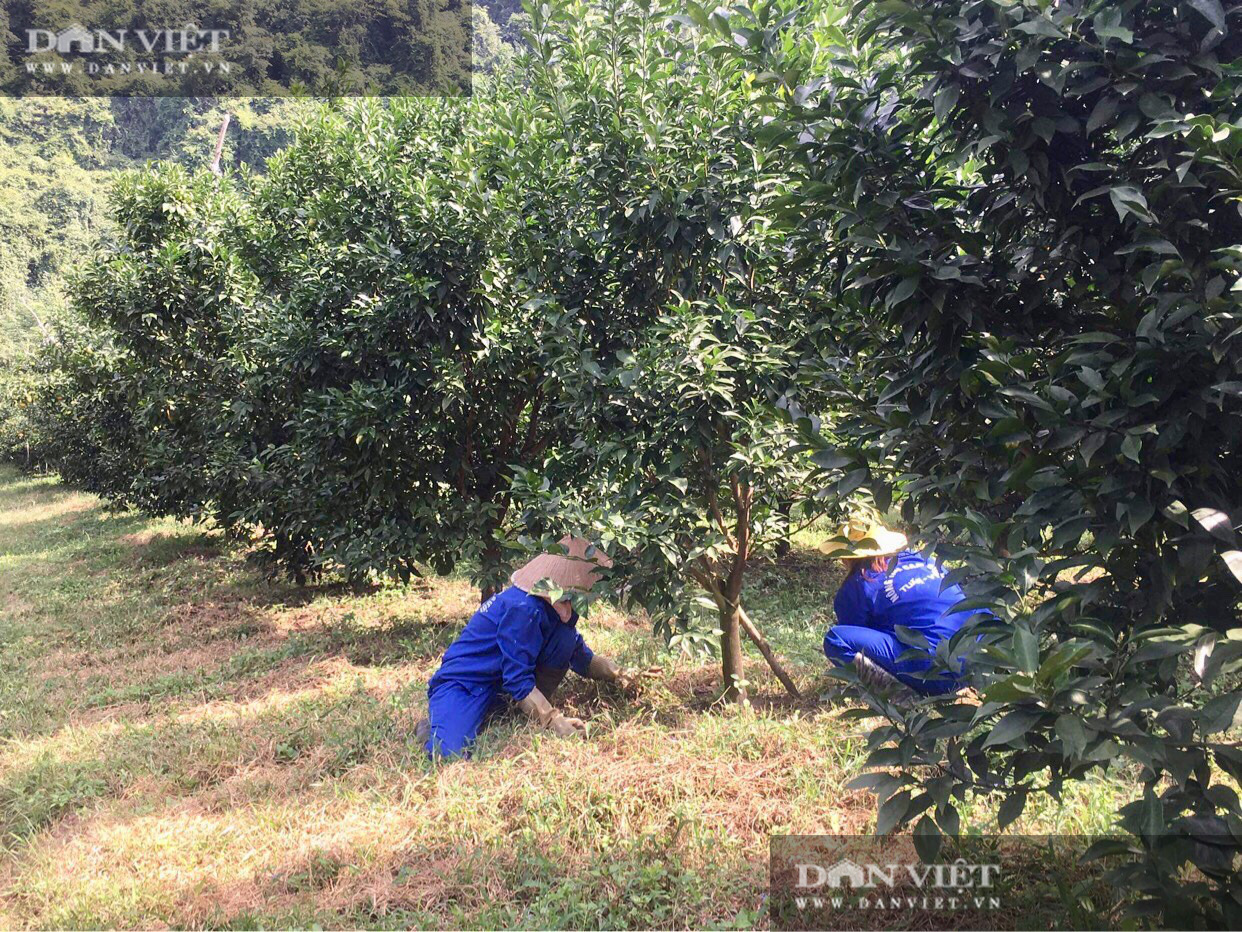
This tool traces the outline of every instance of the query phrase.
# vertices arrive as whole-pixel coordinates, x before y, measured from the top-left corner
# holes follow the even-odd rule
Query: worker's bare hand
[[[587,725],[581,719],[559,715],[549,724],[549,729],[559,737],[565,738],[585,735]]]
[[[614,681],[621,689],[632,690],[637,688],[642,680],[657,678],[663,674],[663,666],[651,666],[641,670],[631,669],[619,670]]]

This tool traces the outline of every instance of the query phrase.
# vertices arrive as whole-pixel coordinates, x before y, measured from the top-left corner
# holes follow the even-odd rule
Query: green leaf
[[[1081,860],[1085,863],[1105,858],[1137,853],[1138,849],[1130,843],[1121,839],[1113,838],[1105,838],[1093,842],[1081,856]]]
[[[934,113],[938,119],[944,120],[956,104],[960,95],[961,87],[954,82],[943,86],[935,95],[933,102]]]
[[[1132,30],[1119,26],[1100,27],[1098,24],[1095,29],[1097,35],[1102,39],[1115,38],[1125,44],[1129,44],[1133,43],[1134,37]]]
[[[889,798],[902,784],[901,780],[897,777],[885,772],[872,772],[862,774],[848,781],[844,788],[852,790],[869,790],[873,792],[881,803]]]
[[[1160,510],[1170,520],[1175,522],[1183,528],[1188,528],[1189,524],[1188,520],[1189,512],[1185,505],[1180,500],[1174,500],[1169,504]]]
[[[1124,185],[1116,185],[1109,188],[1110,198],[1118,214],[1119,219],[1124,220],[1129,213],[1145,219],[1147,215],[1147,200],[1141,191],[1134,186]]]
[[[930,816],[924,815],[915,826],[912,839],[917,853],[924,863],[930,863],[934,861],[942,847],[943,838],[939,829]]]
[[[918,286],[919,280],[918,276],[907,276],[890,292],[886,303],[889,308],[893,307],[901,303],[910,297]]]
[[[1043,715],[1040,711],[1022,708],[1012,711],[1001,718],[992,729],[983,743],[984,748],[993,746],[1010,744],[1025,735],[1029,730]]]
[[[1206,703],[1199,714],[1200,729],[1204,736],[1225,731],[1240,723],[1239,718],[1239,706],[1242,701],[1242,692],[1232,692],[1217,697]]]
[[[932,649],[930,644],[926,637],[920,632],[903,625],[894,625],[894,632],[898,640],[904,645],[911,647],[921,648],[928,651]]]
[[[1189,0],[1191,6],[1210,22],[1214,28],[1223,32],[1225,28],[1225,14],[1221,3],[1217,0]]]
[[[1148,838],[1157,838],[1168,831],[1168,825],[1165,817],[1163,803],[1149,788],[1140,805],[1140,810],[1138,826],[1141,836]]]
[[[1064,34],[1050,19],[1044,16],[1038,16],[1030,20],[1020,23],[1013,28],[1018,31],[1025,32],[1029,34],[1055,38],[1063,38]]]
[[[1037,671],[1039,664],[1039,639],[1036,634],[1023,624],[1015,624],[1013,631],[1013,645],[1014,655],[1019,669],[1028,674],[1033,674]]]
[[[1088,435],[1083,441],[1080,449],[1085,465],[1089,466],[1092,459],[1108,437],[1107,433],[1101,431]]]
[[[826,469],[840,468],[855,462],[856,457],[846,453],[833,450],[819,450],[811,456],[811,462]]]
[[[956,838],[960,833],[960,817],[956,807],[949,801],[937,809],[936,815],[937,823],[944,834]]]
[[[1031,676],[1024,674],[1015,674],[988,685],[983,691],[983,696],[986,701],[1002,703],[1023,702],[1036,698],[1037,694],[1032,685]]]
[[[1018,788],[1005,798],[998,809],[998,827],[1003,830],[1019,818],[1024,810],[1029,792],[1024,788]]]
[[[883,835],[890,833],[904,818],[910,806],[911,800],[911,793],[907,789],[890,796],[880,807],[877,815],[876,834]]]
[[[1203,507],[1192,510],[1191,515],[1197,523],[1213,536],[1227,543],[1235,542],[1235,536],[1232,521],[1227,513],[1214,508]]]
[[[1221,553],[1222,558],[1231,572],[1238,581],[1242,583],[1242,551],[1234,550],[1228,550]]]
[[[1067,713],[1059,716],[1056,721],[1055,726],[1056,733],[1061,740],[1066,751],[1071,757],[1080,757],[1087,745],[1088,737],[1085,727],[1079,718],[1071,714]]]

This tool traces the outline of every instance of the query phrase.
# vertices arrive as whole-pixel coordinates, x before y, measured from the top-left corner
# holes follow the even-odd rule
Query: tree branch
[[[729,546],[736,548],[736,540],[725,523],[719,506],[715,484],[709,479],[706,485],[709,511]]]
[[[780,663],[770,645],[741,606],[737,605],[738,620],[742,629],[757,647],[767,663],[787,691],[796,699],[802,699],[801,694],[792,678]],[[721,610],[727,606],[727,599],[720,589],[706,572],[692,569],[688,574],[708,592]]]

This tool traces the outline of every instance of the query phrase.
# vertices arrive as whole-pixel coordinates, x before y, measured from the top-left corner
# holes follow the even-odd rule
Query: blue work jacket
[[[429,683],[430,693],[442,682],[455,682],[471,688],[503,689],[515,703],[524,699],[535,686],[535,671],[549,647],[563,645],[567,628],[574,628],[578,619],[576,611],[568,622],[562,622],[551,604],[545,599],[511,586],[481,605],[461,633],[445,653],[440,667]],[[593,654],[575,629],[568,667],[585,677]]]
[[[886,572],[858,571],[841,586],[834,601],[834,609],[840,624],[866,627],[892,633],[899,624],[922,634],[932,647],[956,633],[975,612],[969,611],[952,613],[948,610],[966,597],[957,584],[941,588],[944,574],[941,568],[915,551],[902,550]]]

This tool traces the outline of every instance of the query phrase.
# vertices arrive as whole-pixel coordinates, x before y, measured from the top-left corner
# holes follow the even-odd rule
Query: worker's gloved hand
[[[619,670],[614,682],[623,689],[630,690],[636,689],[642,680],[657,678],[663,674],[663,668],[659,666],[651,666],[644,669],[623,669]]]
[[[539,689],[533,688],[517,705],[523,712],[540,725],[563,737],[585,734],[586,724],[579,719],[567,717],[553,708],[547,699]]]
[[[557,712],[547,728],[559,737],[565,738],[586,735],[586,723],[580,719],[566,716]]]
[[[663,673],[663,668],[659,666],[653,666],[640,670],[620,668],[615,662],[605,657],[597,655],[592,658],[588,670],[588,677],[597,680],[614,683],[623,689],[629,690],[635,688],[642,679],[657,677]]]
[[[589,664],[587,672],[588,678],[607,682],[616,682],[621,672],[617,664],[608,658],[598,655],[594,655]]]

